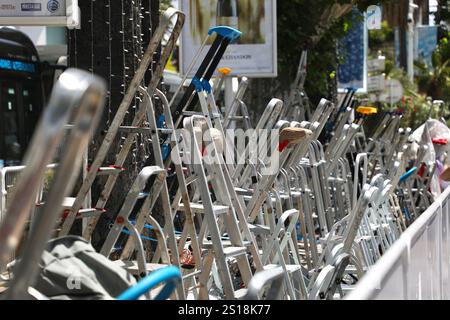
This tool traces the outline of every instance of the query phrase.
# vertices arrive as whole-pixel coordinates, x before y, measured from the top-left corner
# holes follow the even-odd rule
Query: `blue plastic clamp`
[[[141,296],[156,286],[162,283],[165,283],[165,285],[158,295],[156,296],[154,300],[165,300],[170,297],[175,288],[177,284],[181,281],[182,275],[180,271],[177,267],[173,266],[169,266],[164,268],[158,269],[152,272],[148,275],[142,279],[135,285],[131,287],[118,296],[116,300],[137,300]]]
[[[208,35],[212,35],[214,32],[220,35],[225,38],[229,39],[231,43],[235,42],[242,34],[242,32],[238,30],[228,26],[215,26],[217,27],[213,27],[208,30]]]

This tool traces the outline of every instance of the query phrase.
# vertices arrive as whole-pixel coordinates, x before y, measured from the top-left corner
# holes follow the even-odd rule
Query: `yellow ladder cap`
[[[222,67],[224,68],[218,68],[218,72],[224,75],[227,75],[231,73],[232,69],[227,67]]]
[[[364,106],[360,106],[358,107],[357,107],[356,111],[361,114],[365,115],[369,115],[376,114],[378,110],[377,109],[376,107]]]

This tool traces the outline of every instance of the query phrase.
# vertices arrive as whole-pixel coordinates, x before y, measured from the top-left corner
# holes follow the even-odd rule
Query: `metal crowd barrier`
[[[351,293],[345,298],[349,300],[385,299],[406,300],[433,300],[450,299],[450,236],[448,231],[450,226],[450,188],[447,188],[425,212],[406,230],[396,242],[378,261],[367,273]]]

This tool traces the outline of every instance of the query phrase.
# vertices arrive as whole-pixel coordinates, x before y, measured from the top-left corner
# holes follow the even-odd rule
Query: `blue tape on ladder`
[[[417,167],[414,167],[412,168],[405,173],[400,177],[400,182],[404,182],[406,180],[413,174],[417,171]]]
[[[163,144],[161,147],[162,154],[163,160],[165,160],[169,157],[171,150],[171,149],[169,144]]]
[[[148,224],[144,224],[144,228],[148,229],[152,230],[150,229],[155,229],[155,227],[152,227],[154,226]],[[136,221],[137,220],[129,220],[129,222],[133,225],[135,225]],[[180,234],[183,232],[176,230],[175,231],[176,234]]]
[[[214,33],[214,32],[220,35],[225,38],[229,39],[231,43],[235,42],[242,34],[242,32],[238,30],[228,26],[215,26],[217,27],[213,27],[208,30],[208,35],[210,35]]]
[[[171,149],[169,144],[165,143],[161,145],[161,148],[163,160],[166,160],[170,154]],[[161,114],[158,120],[157,126],[160,128],[166,129],[168,128],[165,121],[165,115],[163,114]]]
[[[143,235],[140,235],[140,238],[144,240],[150,240],[148,241],[158,242],[158,240],[153,238],[148,237]],[[126,228],[123,228],[121,232],[128,235],[132,235],[131,234]]]
[[[411,217],[409,213],[409,210],[405,207],[404,206],[403,211],[404,215],[407,220],[410,221],[411,221]]]

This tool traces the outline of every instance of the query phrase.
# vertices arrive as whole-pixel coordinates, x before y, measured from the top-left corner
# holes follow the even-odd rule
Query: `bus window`
[[[3,131],[2,134],[4,150],[4,159],[7,159],[6,164],[16,164],[16,161],[20,161],[22,152],[21,144],[20,143],[18,126],[19,122],[17,110],[16,88],[3,84],[2,87],[2,93],[0,101],[1,102]]]

